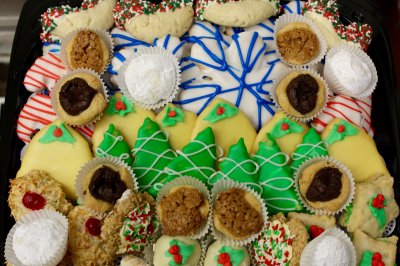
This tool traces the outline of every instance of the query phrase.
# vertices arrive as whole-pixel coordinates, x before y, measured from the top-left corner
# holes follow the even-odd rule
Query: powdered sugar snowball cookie
[[[195,3],[196,12],[195,16],[197,20],[206,20],[216,24],[231,27],[246,27],[254,25],[272,16],[276,15],[279,9],[279,1],[275,0],[247,0],[233,1],[231,0],[215,1],[200,0]]]
[[[141,48],[138,53],[130,57],[122,67],[120,75],[118,75],[118,85],[124,95],[134,103],[146,109],[156,109],[164,106],[174,98],[178,90],[178,86],[180,82],[180,68],[177,58],[170,52],[162,48],[154,47],[149,48]]]
[[[72,31],[85,27],[85,28],[92,27],[102,30],[108,30],[114,25],[113,14],[113,9],[117,0],[84,0],[79,8],[66,5],[48,8],[41,16],[42,32],[40,37],[43,42],[50,42],[55,41],[59,42]]]
[[[343,95],[332,95],[328,98],[326,106],[322,112],[313,120],[311,124],[318,132],[322,132],[329,123],[335,118],[340,118],[357,126],[362,128],[373,138],[374,132],[371,122],[371,118],[372,98],[368,97],[363,99],[358,99]]]
[[[338,0],[309,0],[305,3],[303,11],[304,15],[312,20],[318,26],[327,43],[329,49],[342,44],[354,45],[360,47],[366,51],[372,38],[372,28],[370,25],[357,22],[353,22],[346,26],[342,22],[340,19]]]
[[[180,37],[186,32],[187,32],[192,24],[194,12],[192,6],[194,1],[190,0],[135,0],[119,0],[114,9],[113,8],[115,24],[120,29],[125,30],[140,40],[150,43],[155,39],[169,34]]]
[[[182,74],[181,91],[178,100],[173,102],[182,106],[181,108],[200,114],[214,98],[219,97],[232,103],[242,111],[249,119],[257,130],[274,115],[276,108],[270,97],[270,91],[274,88],[273,79],[277,73],[279,60],[276,54],[263,55],[267,53],[267,46],[257,32],[243,32],[230,37],[223,35],[217,27],[209,23],[196,22],[195,26],[189,33],[188,42],[193,44],[191,52],[187,62],[181,66]]]

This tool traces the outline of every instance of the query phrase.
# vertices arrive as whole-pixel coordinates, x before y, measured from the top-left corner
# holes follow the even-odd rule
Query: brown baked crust
[[[15,220],[17,220],[24,215],[30,212],[31,210],[25,207],[22,202],[25,192],[34,192],[40,194],[46,201],[45,209],[54,210],[66,215],[73,209],[73,205],[67,200],[64,192],[60,184],[50,176],[47,172],[39,170],[31,170],[27,175],[10,180],[10,187],[8,199],[8,203],[11,210],[11,213]]]
[[[319,52],[320,46],[318,38],[316,34],[310,30],[307,24],[303,23],[290,23],[279,31],[278,30],[277,37],[277,44],[279,51],[284,59],[289,63],[298,65],[307,63],[317,56]]]
[[[189,236],[198,233],[198,231],[206,222],[209,210],[209,205],[208,201],[200,191],[193,187],[183,186],[169,192],[161,201],[158,206],[158,210],[162,227],[163,234],[170,236]],[[206,208],[206,212],[201,210]]]
[[[256,233],[260,232],[264,224],[260,206],[255,206],[254,201],[249,202],[248,197],[255,197],[243,190],[238,188],[231,188],[230,190],[220,193],[215,201],[214,210],[214,224],[217,230],[222,232],[229,237],[236,240],[242,240],[247,238]]]

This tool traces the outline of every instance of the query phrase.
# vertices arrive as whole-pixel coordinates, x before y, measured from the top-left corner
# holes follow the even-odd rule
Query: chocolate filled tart
[[[321,210],[325,210],[332,213],[341,209],[346,202],[351,192],[350,178],[346,173],[346,172],[330,162],[324,160],[318,161],[311,164],[302,169],[299,180],[299,190],[304,201],[312,208]]]
[[[188,186],[182,186],[171,189],[168,193],[160,202],[157,207],[162,227],[162,233],[171,236],[188,236],[197,234],[199,231],[207,221],[209,210],[209,203],[206,197],[196,188]]]
[[[290,116],[296,117],[302,119],[310,119],[321,111],[325,104],[326,98],[326,90],[325,85],[322,79],[311,72],[303,71],[293,71],[281,80],[276,89],[276,96],[278,103],[282,110],[286,112]]]

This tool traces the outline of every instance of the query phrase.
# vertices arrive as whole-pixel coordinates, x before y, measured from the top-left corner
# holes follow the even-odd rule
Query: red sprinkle
[[[344,125],[339,125],[337,129],[338,134],[339,133],[343,133],[345,130],[346,129]]]
[[[219,263],[217,264],[221,264],[224,265],[229,262],[230,262],[230,255],[227,253],[222,253],[220,254],[219,254],[217,262]]]
[[[58,138],[59,136],[60,138],[63,134],[62,130],[60,130],[62,129],[58,127],[53,131],[53,135]]]
[[[217,115],[221,115],[224,114],[225,110],[224,107],[221,106],[217,108],[216,113]]]
[[[91,217],[86,221],[85,226],[87,230],[89,233],[90,234],[94,236],[99,236],[101,232],[101,221],[95,218]]]
[[[180,264],[182,263],[182,255],[178,254],[174,254],[174,259],[175,263]]]
[[[173,245],[170,247],[168,252],[173,255],[178,254],[179,254],[180,249],[176,244],[174,245]]]
[[[124,102],[120,101],[117,101],[115,104],[115,106],[116,110],[120,111],[122,110],[126,110],[126,106]]]
[[[176,111],[173,110],[168,113],[168,117],[176,117],[177,114]]]
[[[289,125],[287,123],[282,123],[281,128],[281,129],[285,131],[289,129]]]
[[[37,193],[33,192],[25,192],[25,193],[22,199],[22,202],[25,207],[31,210],[39,210],[44,208],[46,204],[46,201],[44,197]]]

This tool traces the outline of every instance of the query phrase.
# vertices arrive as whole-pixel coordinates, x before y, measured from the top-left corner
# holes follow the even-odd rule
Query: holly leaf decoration
[[[125,96],[121,95],[119,101],[118,99],[114,94],[110,99],[106,112],[108,115],[112,115],[117,114],[122,117],[129,113],[134,112],[134,108],[133,105]]]
[[[243,249],[236,249],[229,246],[224,246],[217,252],[220,254],[221,254],[225,253],[229,255],[230,262],[232,266],[240,266],[244,260],[246,255]],[[218,263],[218,259],[219,255],[217,255],[214,260],[217,261],[217,265],[220,266],[220,265],[223,266],[225,265]]]
[[[73,136],[72,136],[64,125],[65,124],[61,122],[59,126],[53,125],[49,127],[49,128],[42,137],[38,140],[40,142],[38,143],[46,144],[51,143],[56,141],[60,142],[69,143],[71,144],[76,142],[76,141]]]
[[[237,108],[230,105],[226,103],[221,102],[216,105],[204,119],[204,120],[208,121],[213,124],[219,121],[227,118],[232,117],[237,114],[239,112]]]
[[[175,125],[179,122],[184,122],[184,112],[179,108],[173,107],[172,109],[168,104],[165,109],[165,115],[162,120],[162,126],[166,127]]]
[[[177,266],[184,265],[187,263],[189,259],[192,255],[195,249],[195,245],[187,245],[180,241],[176,239],[174,239],[170,241],[170,247],[171,247],[176,245],[179,249],[176,254],[172,254],[167,250],[165,253],[166,256],[170,258],[170,260],[168,263],[169,266]],[[180,258],[179,257],[180,254],[181,258],[181,262],[176,262],[176,257]]]
[[[342,120],[341,121],[335,124],[334,124],[333,128],[328,136],[325,140],[326,145],[331,145],[338,141],[342,140],[347,136],[352,136],[358,134],[359,130],[352,124],[346,121]]]
[[[294,121],[288,118],[283,118],[276,124],[270,133],[271,135],[274,139],[282,137],[291,133],[302,133],[304,130],[304,128]]]

